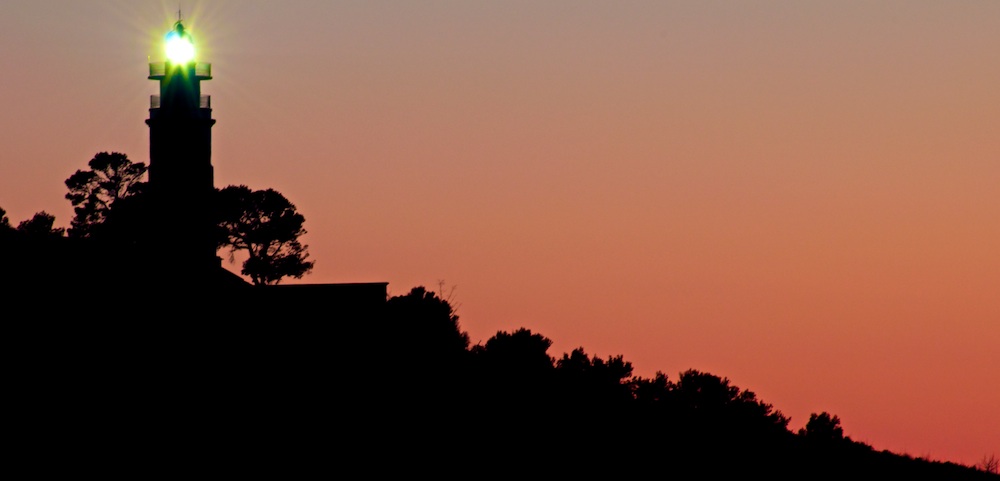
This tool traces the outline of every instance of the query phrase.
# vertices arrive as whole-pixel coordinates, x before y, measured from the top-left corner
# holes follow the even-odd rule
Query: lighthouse
[[[211,97],[202,94],[201,83],[212,79],[211,63],[196,61],[196,51],[193,37],[179,18],[165,37],[165,61],[149,63],[149,79],[159,82],[159,94],[150,97],[149,118],[145,121],[149,128],[149,156],[148,185],[151,211],[149,249],[151,265],[165,280],[182,279],[188,285],[207,282],[220,267],[221,260],[217,257],[212,210],[214,193],[214,176],[212,162],[212,128],[216,121],[212,117]]]

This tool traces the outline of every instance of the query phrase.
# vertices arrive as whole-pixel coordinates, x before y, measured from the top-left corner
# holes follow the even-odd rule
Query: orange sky
[[[839,415],[847,435],[880,449],[969,464],[1000,451],[1000,196],[1000,54],[997,29],[1000,1],[619,1],[310,1],[215,0],[179,2],[203,61],[212,62],[214,79],[203,86],[214,106],[213,159],[217,187],[238,184],[279,190],[304,213],[314,271],[300,282],[388,282],[391,295],[420,285],[452,291],[462,327],[475,342],[524,326],[553,340],[553,357],[579,347],[598,357],[622,354],[643,377],[695,368],[728,378],[793,418],[790,427],[801,428],[812,411]],[[159,42],[176,17],[177,1],[5,0],[0,6],[0,59],[5,67],[0,92],[0,204],[15,224],[44,209],[66,227],[72,215],[63,181],[100,151],[122,151],[135,161],[148,162],[147,100],[158,86],[147,78],[147,60],[161,58]]]

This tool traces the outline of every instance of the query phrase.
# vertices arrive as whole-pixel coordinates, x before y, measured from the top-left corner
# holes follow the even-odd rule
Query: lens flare
[[[194,46],[191,40],[190,36],[180,34],[176,31],[172,31],[167,34],[166,43],[166,54],[169,60],[176,64],[184,64],[194,59],[195,51]]]

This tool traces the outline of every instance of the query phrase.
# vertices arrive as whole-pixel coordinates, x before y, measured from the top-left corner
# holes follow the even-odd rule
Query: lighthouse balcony
[[[211,63],[205,62],[193,62],[188,65],[190,69],[193,64],[193,73],[194,77],[200,80],[210,80],[212,77],[212,72]],[[168,66],[168,62],[149,62],[149,74],[148,79],[153,80],[162,80],[167,76]]]
[[[199,108],[204,109],[211,109],[211,95],[199,95]],[[161,109],[161,95],[150,95],[150,109]]]

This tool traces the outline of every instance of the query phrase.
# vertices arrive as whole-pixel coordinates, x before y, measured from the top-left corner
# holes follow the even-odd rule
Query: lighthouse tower
[[[165,279],[181,279],[188,285],[206,282],[221,266],[216,251],[212,210],[214,191],[214,177],[211,159],[211,131],[216,121],[212,118],[211,97],[202,94],[201,83],[211,79],[211,64],[195,60],[194,40],[179,18],[166,36],[166,62],[150,62],[148,79],[159,81],[159,95],[151,95],[148,124],[150,136],[148,183],[151,212],[150,265]]]

